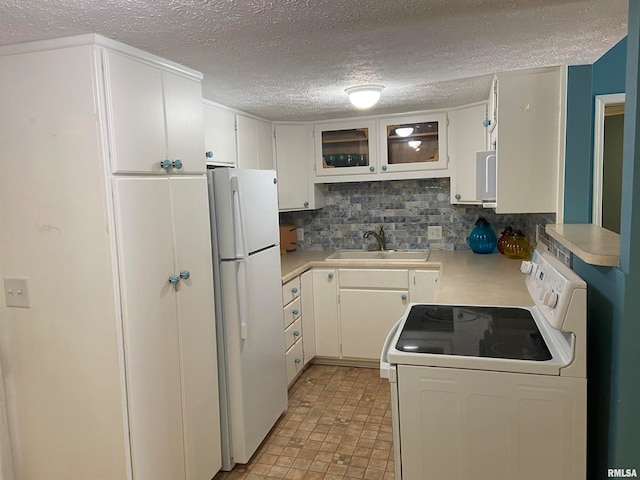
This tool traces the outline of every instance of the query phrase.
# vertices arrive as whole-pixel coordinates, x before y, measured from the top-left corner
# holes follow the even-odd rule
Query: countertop
[[[434,303],[472,304],[477,305],[525,306],[534,305],[526,287],[524,275],[520,271],[520,261],[509,259],[498,253],[482,255],[467,251],[455,251],[431,250],[427,261],[406,262],[396,263],[388,260],[382,267],[379,262],[357,261],[324,261],[333,251],[300,250],[281,255],[282,280],[284,284],[312,267],[410,268],[441,269]]]
[[[613,232],[592,224],[548,224],[545,229],[546,233],[568,249],[574,254],[587,263],[594,265],[607,266],[618,266],[620,257],[620,235]]]

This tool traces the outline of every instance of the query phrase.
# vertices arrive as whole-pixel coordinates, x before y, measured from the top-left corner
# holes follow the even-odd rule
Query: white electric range
[[[390,380],[396,480],[577,480],[586,478],[586,283],[548,252],[536,250],[531,261],[522,263],[521,269],[534,304],[520,307],[467,305],[411,304],[387,337],[381,356],[381,376]]]

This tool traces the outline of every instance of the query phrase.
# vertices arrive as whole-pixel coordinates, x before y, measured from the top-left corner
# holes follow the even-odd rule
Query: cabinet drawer
[[[289,385],[291,384],[298,374],[298,373],[302,371],[304,365],[303,358],[303,352],[302,341],[297,341],[286,353],[286,361],[287,383]]]
[[[299,297],[284,307],[284,327],[285,329],[301,316],[301,303]]]
[[[295,322],[290,325],[285,331],[285,351],[289,349],[292,345],[302,338],[302,329],[301,320],[299,317]]]
[[[283,304],[286,305],[290,302],[295,298],[299,297],[300,293],[300,278],[296,277],[282,286],[282,290]]]
[[[408,270],[404,269],[339,269],[339,282],[340,288],[378,288],[401,289],[408,289],[409,284],[408,275]]]

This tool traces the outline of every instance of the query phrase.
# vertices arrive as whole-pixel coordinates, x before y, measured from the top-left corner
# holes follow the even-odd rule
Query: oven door
[[[386,338],[381,352],[380,363],[380,374],[381,378],[387,378],[390,383],[390,402],[392,421],[392,443],[394,459],[394,478],[397,480],[402,480],[401,463],[401,444],[400,431],[399,402],[397,378],[397,369],[396,365],[389,362],[388,357],[388,352],[391,345],[397,343],[397,338],[400,333],[400,327],[402,323],[401,318],[392,328]]]
[[[394,430],[398,430],[399,453],[394,458],[402,473],[395,479],[414,480],[523,480],[544,479],[573,480],[586,478],[586,379],[555,376],[433,367],[398,365],[396,386],[398,402]]]

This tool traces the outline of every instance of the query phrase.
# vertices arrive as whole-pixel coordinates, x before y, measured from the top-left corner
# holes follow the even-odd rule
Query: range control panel
[[[531,260],[522,262],[521,271],[527,275],[526,282],[528,290],[536,305],[554,329],[562,330],[565,318],[574,290],[587,288],[585,282],[571,270],[547,251],[536,249]]]

